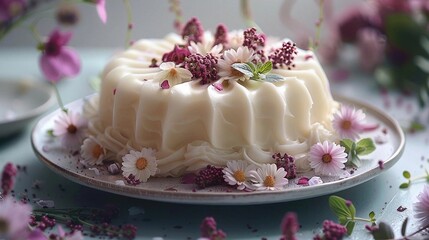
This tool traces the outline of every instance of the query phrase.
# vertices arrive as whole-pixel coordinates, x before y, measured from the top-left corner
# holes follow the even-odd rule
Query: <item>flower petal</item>
[[[105,0],[98,0],[97,3],[96,7],[98,15],[101,20],[105,25],[107,21],[107,16],[105,4]]]

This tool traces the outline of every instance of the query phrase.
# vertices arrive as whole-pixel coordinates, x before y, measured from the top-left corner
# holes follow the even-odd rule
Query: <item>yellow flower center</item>
[[[343,120],[345,121],[342,121],[341,128],[345,130],[347,130],[351,129],[352,125],[351,121],[347,120]]]
[[[173,69],[170,69],[169,74],[170,77],[175,78],[177,75],[178,74],[176,69],[175,68],[171,68]]]
[[[78,130],[76,126],[72,124],[70,124],[67,128],[67,132],[71,134],[75,134],[77,131]]]
[[[332,160],[332,156],[329,154],[324,154],[322,157],[322,161],[325,163],[330,163]]]
[[[138,159],[137,160],[135,165],[138,170],[143,170],[147,167],[148,163],[148,161],[144,158],[142,157]]]
[[[273,176],[267,176],[264,181],[264,186],[269,187],[274,187],[275,185],[275,180]]]
[[[102,154],[103,152],[103,148],[99,145],[97,144],[92,150],[92,155],[93,157],[98,159]]]
[[[245,175],[243,171],[239,170],[237,171],[235,171],[233,175],[235,179],[239,182],[244,182],[245,180]]]

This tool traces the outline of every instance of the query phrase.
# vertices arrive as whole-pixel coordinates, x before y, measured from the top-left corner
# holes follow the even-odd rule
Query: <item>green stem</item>
[[[244,19],[248,27],[255,27],[259,32],[263,32],[262,30],[256,23],[253,19],[250,8],[249,1],[247,0],[240,0],[241,12]]]
[[[132,31],[133,25],[132,27],[133,21],[132,9],[129,0],[123,0],[127,15],[127,29],[125,43],[125,47],[128,48],[131,44],[131,39]]]
[[[350,218],[346,218],[349,220],[355,220],[365,222],[373,223],[374,222],[370,220],[372,219],[368,219],[357,217],[352,218],[354,219]]]
[[[68,111],[67,107],[66,109],[63,103],[58,89],[55,83],[51,83],[54,89],[57,99],[59,105],[62,111],[66,113],[68,112]]]

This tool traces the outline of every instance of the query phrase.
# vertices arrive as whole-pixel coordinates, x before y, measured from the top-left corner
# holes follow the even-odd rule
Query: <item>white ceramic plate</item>
[[[99,174],[78,164],[79,158],[79,153],[72,153],[62,148],[57,141],[53,141],[47,135],[47,131],[52,128],[53,122],[60,109],[42,118],[34,128],[32,135],[32,146],[38,158],[53,171],[71,180],[83,185],[97,189],[118,194],[137,198],[167,202],[201,204],[261,204],[288,201],[309,198],[332,193],[349,188],[367,181],[393,166],[399,159],[403,151],[405,142],[404,133],[396,121],[381,111],[371,106],[341,97],[335,97],[339,102],[352,105],[365,110],[369,122],[377,123],[381,126],[375,130],[364,134],[363,137],[382,138],[386,142],[382,144],[377,144],[377,150],[367,156],[362,166],[356,170],[348,169],[354,173],[340,179],[322,177],[324,183],[312,186],[304,186],[296,184],[299,177],[289,181],[289,185],[284,190],[276,191],[261,191],[249,192],[239,191],[226,186],[208,188],[199,190],[192,184],[180,184],[180,178],[151,178],[147,183],[143,183],[136,186],[114,184],[116,180],[124,180],[120,175],[110,175],[104,167],[99,167]],[[80,109],[84,103],[82,99],[67,105],[69,109]],[[384,160],[384,169],[379,168],[378,160]],[[313,171],[298,176],[314,176]]]
[[[51,107],[52,107],[55,101],[55,97],[54,92],[51,86],[47,84],[28,79],[12,79],[8,80],[0,79],[0,139],[11,135],[21,130],[33,120],[37,117],[44,113]]]

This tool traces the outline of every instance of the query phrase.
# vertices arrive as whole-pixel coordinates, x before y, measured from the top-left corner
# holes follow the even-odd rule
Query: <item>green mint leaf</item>
[[[251,68],[252,73],[253,73],[257,72],[257,70],[259,67],[252,62],[247,62],[249,63],[245,63]]]
[[[413,132],[413,133],[416,132],[423,131],[425,130],[425,126],[422,124],[418,122],[414,121],[410,124],[410,125],[408,129],[408,131]]]
[[[251,68],[248,64],[244,63],[235,63],[231,65],[233,68],[249,77],[253,77],[254,75],[254,74]]]
[[[338,220],[339,223],[344,226],[350,221],[347,217],[339,217]]]
[[[405,237],[406,235],[406,230],[408,222],[408,217],[407,217],[402,224],[401,229],[401,235]]]
[[[403,170],[403,177],[407,179],[410,179],[411,177],[411,176],[410,172],[405,170],[404,172]]]
[[[375,217],[375,215],[374,211],[372,211],[369,213],[369,217],[372,221]]]
[[[344,140],[340,140],[340,145],[345,148],[345,151],[346,153],[350,152],[351,148],[352,150],[353,141],[349,139],[342,139]]]
[[[357,142],[357,146],[356,151],[358,155],[366,155],[372,153],[376,148],[374,143],[371,138],[364,138]]]
[[[283,81],[285,80],[284,77],[281,76],[276,74],[267,74],[266,76],[265,74],[265,79],[264,79],[265,81],[273,83]]]
[[[383,222],[380,222],[377,229],[373,230],[371,233],[373,236],[375,240],[379,240],[394,239],[395,237],[392,228],[387,224]]]
[[[398,187],[401,189],[405,189],[409,187],[409,183],[403,183]]]
[[[266,61],[268,62],[265,62],[262,66],[258,67],[258,72],[264,74],[266,74],[271,71],[273,66],[271,61]]]
[[[47,129],[47,135],[51,137],[55,137],[53,129],[49,129],[48,131]]]
[[[343,218],[350,220],[354,220],[356,210],[352,203],[349,208],[346,203],[346,200],[340,197],[336,196],[330,196],[329,199],[329,204],[330,208],[339,219]]]
[[[355,226],[355,222],[353,221],[349,221],[345,226],[347,230],[347,235],[349,235],[349,237],[352,233]]]

